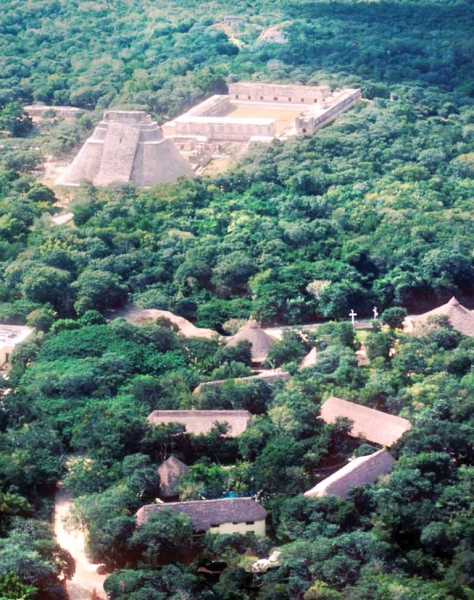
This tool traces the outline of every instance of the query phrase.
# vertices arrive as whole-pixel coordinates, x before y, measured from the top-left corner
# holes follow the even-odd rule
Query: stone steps
[[[117,181],[127,182],[130,181],[135,157],[137,151],[140,134],[140,128],[122,123],[110,123],[107,131],[98,174],[96,178],[95,183],[99,185],[106,185],[112,182]]]

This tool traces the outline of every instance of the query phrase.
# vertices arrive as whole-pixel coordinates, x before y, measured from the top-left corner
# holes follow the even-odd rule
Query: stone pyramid
[[[178,151],[171,140],[164,138],[160,128],[145,111],[129,111],[109,110],[104,113],[103,119],[96,127],[93,134],[84,144],[72,163],[57,183],[63,185],[78,186],[82,180],[88,180],[99,187],[114,182],[133,182],[139,187],[149,187],[160,183],[171,182],[182,176],[190,178],[194,176],[192,169]]]

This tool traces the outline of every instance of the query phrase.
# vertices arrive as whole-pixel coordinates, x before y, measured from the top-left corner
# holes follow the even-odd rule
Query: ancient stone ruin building
[[[309,86],[278,84],[264,83],[255,83],[240,82],[229,84],[229,95],[232,100],[244,100],[256,102],[275,102],[282,103],[313,104],[322,101],[330,96],[331,92],[329,86]]]
[[[191,139],[196,144],[222,141],[245,142],[251,147],[258,144],[269,143],[275,139],[285,139],[293,135],[314,133],[361,99],[360,89],[345,89],[332,92],[328,86],[308,86],[277,84],[238,82],[229,84],[229,94],[213,96],[192,109],[163,125],[163,134],[175,140],[179,147],[187,147]]]
[[[38,105],[31,105],[23,107],[30,118],[43,118],[47,116],[52,116],[63,119],[70,119],[84,112],[82,109],[70,106],[60,106]]]
[[[161,183],[172,182],[181,177],[193,177],[192,169],[176,148],[171,140],[164,138],[159,126],[144,111],[129,111],[109,110],[104,113],[103,119],[96,127],[93,134],[85,143],[63,176],[58,180],[58,184],[76,186],[83,180],[89,180],[95,185],[107,185],[113,182],[132,182],[141,187],[148,187]]]

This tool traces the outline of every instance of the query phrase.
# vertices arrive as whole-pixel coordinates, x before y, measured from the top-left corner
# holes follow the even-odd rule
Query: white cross
[[[349,314],[350,318],[351,316],[351,320],[353,327],[355,324],[355,317],[357,316],[357,312],[356,314],[352,308],[351,311]]]
[[[379,314],[377,308],[378,307],[375,307],[373,308],[374,320],[377,320],[378,314]]]

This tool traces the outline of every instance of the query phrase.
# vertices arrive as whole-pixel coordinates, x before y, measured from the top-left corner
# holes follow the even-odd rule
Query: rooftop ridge
[[[366,438],[369,442],[373,442],[388,447],[395,443],[402,435],[412,427],[411,422],[407,419],[351,402],[337,397],[332,396],[325,401],[321,407],[320,414],[323,421],[327,423],[333,423],[339,418],[346,418],[354,422],[349,434],[354,437],[361,437]]]

